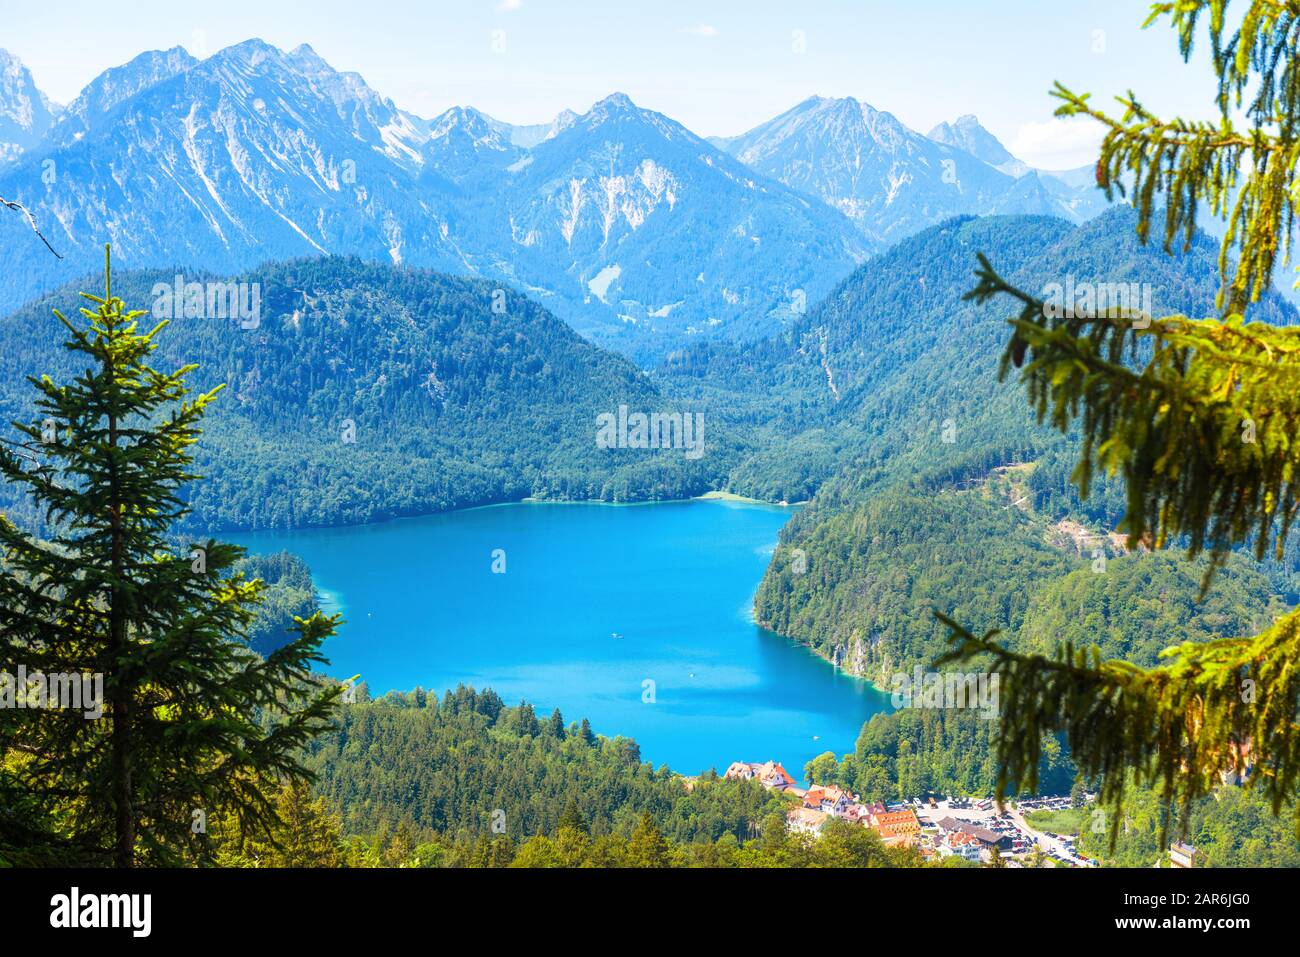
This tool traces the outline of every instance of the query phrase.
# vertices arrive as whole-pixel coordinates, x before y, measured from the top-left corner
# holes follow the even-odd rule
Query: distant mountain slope
[[[979,212],[1009,187],[1013,179],[961,151],[934,142],[904,126],[895,116],[848,97],[833,99],[813,96],[786,112],[727,143],[727,151],[753,169],[834,206],[858,224],[867,235],[879,240],[895,240],[928,224],[962,213]]]
[[[603,315],[610,324],[682,333],[722,332],[745,339],[769,334],[796,315],[796,303],[816,301],[870,249],[845,218],[777,183],[764,179],[663,115],[637,108],[627,97],[617,94],[601,101],[566,129],[535,147],[513,176],[506,193],[514,261],[509,265],[521,283],[531,288],[549,286],[563,303],[552,307],[578,324],[582,315]]]
[[[55,121],[57,109],[37,87],[30,72],[18,58],[0,47],[0,166],[12,161],[41,142]]]
[[[232,273],[268,259],[346,251],[384,262],[414,259],[425,265],[462,271],[465,263],[444,231],[446,220],[436,205],[411,195],[410,176],[421,165],[419,133],[391,103],[375,95],[353,74],[335,73],[306,46],[286,54],[260,41],[247,41],[186,68],[182,60],[170,61],[179,71],[153,83],[138,77],[92,84],[91,100],[99,87],[142,84],[143,89],[119,102],[83,135],[24,160],[0,174],[0,192],[28,204],[65,260],[57,261],[21,232],[27,225],[7,219],[0,228],[12,268],[0,281],[0,295],[11,304],[98,267],[104,242],[111,242],[120,266],[186,266]],[[122,70],[157,76],[150,62],[138,59]],[[42,160],[51,160],[56,174],[51,184],[38,176]]]
[[[974,115],[965,115],[950,123],[941,123],[927,134],[931,139],[963,150],[1019,180],[1012,193],[1020,192],[1020,197],[1011,196],[985,212],[992,213],[1039,213],[1064,216],[1074,222],[1083,222],[1101,213],[1109,204],[1103,192],[1096,186],[1095,169],[1092,164],[1069,170],[1058,171],[1035,169],[1012,155],[995,136],[982,126]]]
[[[870,253],[957,214],[1037,214],[1085,220],[1104,205],[1085,176],[1029,170],[969,115],[921,136],[890,114],[852,99],[813,97],[740,137],[707,140],[620,94],[610,95],[581,116],[566,110],[549,123],[518,127],[462,106],[427,121],[401,110],[353,73],[336,71],[305,44],[287,52],[253,38],[198,61],[180,48],[147,52],[96,77],[55,121],[19,63],[11,61],[0,113],[26,116],[14,160],[0,170],[0,193],[29,207],[63,260],[33,240],[22,216],[0,217],[0,237],[10,268],[0,275],[0,314],[97,266],[103,242],[111,242],[123,267],[207,269],[226,274],[297,256],[343,254],[479,277],[526,292],[590,338],[650,365],[694,338],[754,340],[788,328]]]
[[[574,123],[579,115],[572,110],[564,109],[549,123],[526,125],[514,125],[497,120],[490,121],[506,134],[511,143],[524,149],[530,149],[539,143],[556,135]]]
[[[447,111],[427,124],[427,140],[421,149],[430,169],[464,190],[475,186],[494,189],[498,181],[496,177],[507,167],[521,159],[525,151],[513,142],[510,128],[471,108],[457,107]]]
[[[195,487],[192,502],[198,527],[274,527],[353,523],[535,496],[616,500],[681,497],[706,491],[729,457],[725,439],[705,420],[703,456],[688,459],[683,449],[600,448],[596,442],[597,416],[627,406],[631,412],[690,412],[666,398],[629,361],[594,347],[537,305],[513,293],[498,301],[490,283],[340,258],[323,258],[268,265],[235,280],[260,283],[260,318],[253,329],[227,318],[176,318],[162,336],[156,365],[196,362],[195,388],[228,384],[206,423],[197,469],[209,478]],[[67,333],[49,314],[52,306],[74,315],[78,290],[94,284],[78,282],[0,322],[0,421],[31,420],[33,393],[25,375],[72,376],[78,362],[60,346]],[[133,306],[153,309],[155,284],[173,285],[171,272],[115,273],[114,291]]]
[[[1079,222],[1100,211],[1105,205],[1098,192],[1045,177],[1042,182],[1023,178],[1036,172],[1010,154],[972,115],[936,127],[927,137],[908,128],[894,116],[850,97],[830,98],[815,96],[743,135],[713,141],[753,169],[830,204],[850,217],[871,239],[892,242],[956,215],[1027,214],[1057,215]]]
[[[1012,155],[995,136],[981,126],[976,116],[968,114],[959,117],[953,122],[944,122],[937,125],[926,134],[930,140],[965,151],[1009,176],[1020,177],[1030,170],[1029,166]]]
[[[60,114],[57,122],[42,145],[46,149],[73,144],[96,127],[107,123],[113,110],[133,97],[165,80],[184,72],[199,62],[180,46],[164,51],[147,51],[125,64],[107,70],[92,80]]]

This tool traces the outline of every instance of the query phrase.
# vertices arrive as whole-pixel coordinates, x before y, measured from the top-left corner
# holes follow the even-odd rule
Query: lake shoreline
[[[611,507],[630,507],[689,503],[698,501],[725,502],[780,508],[796,509],[807,505],[810,500],[795,502],[773,501],[748,497],[720,490],[711,490],[700,495],[667,499],[647,499],[631,501],[610,501],[598,499],[553,499],[530,496],[491,501],[445,509],[395,515],[364,522],[247,527],[243,526],[222,526],[214,528],[186,529],[186,534],[213,536],[273,533],[290,533],[303,531],[377,527],[391,523],[464,513],[479,510],[521,505],[595,505]]]
[[[394,517],[378,521],[348,525],[306,526],[302,528],[333,529],[365,529],[407,521],[522,505],[533,506],[597,506],[613,508],[628,508],[701,502],[748,505],[774,509],[797,509],[807,504],[807,500],[793,503],[776,502],[748,497],[721,490],[712,490],[701,495],[678,499],[656,499],[637,501],[614,502],[595,499],[550,499],[530,497],[510,501],[496,502],[416,515]],[[783,634],[753,616],[753,597],[750,606],[752,623],[780,640],[805,652],[831,668],[837,674],[862,683],[874,692],[884,695],[890,694],[869,677],[855,674],[835,663],[832,658],[804,639]],[[289,532],[302,530],[296,528],[283,530]],[[412,689],[390,689],[408,691]]]
[[[695,498],[672,503],[512,502],[513,513],[492,505],[422,518],[430,527],[395,522],[235,537],[259,554],[283,548],[299,554],[310,567],[317,591],[347,605],[348,627],[326,649],[331,674],[362,674],[374,693],[465,685],[493,689],[507,701],[525,700],[590,719],[596,728],[638,741],[646,760],[684,774],[741,760],[777,759],[798,770],[819,753],[851,753],[863,724],[874,713],[892,710],[887,697],[866,680],[848,674],[808,647],[754,622],[753,596],[790,508],[711,497],[717,508],[698,506]],[[663,509],[535,509],[522,505],[663,504]],[[411,595],[433,594],[436,614],[408,612]],[[502,574],[492,574],[488,555],[499,548]]]

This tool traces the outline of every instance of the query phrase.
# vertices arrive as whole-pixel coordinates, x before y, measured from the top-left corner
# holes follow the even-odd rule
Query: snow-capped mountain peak
[[[869,237],[884,240],[911,232],[940,219],[977,210],[992,196],[1003,192],[1011,182],[1004,175],[972,157],[932,141],[905,126],[896,116],[851,97],[811,97],[751,131],[723,142],[723,148],[751,168],[829,204],[851,218]]]
[[[483,184],[483,175],[494,173],[518,161],[524,152],[511,141],[510,127],[470,107],[456,106],[427,122],[427,141],[423,147],[423,155],[430,169],[450,182],[466,187]]]
[[[439,200],[414,195],[412,187],[423,162],[427,131],[352,73],[339,73],[305,45],[289,53],[253,38],[196,61],[181,49],[146,54],[97,78],[82,92],[66,124],[43,148],[59,174],[48,181],[17,164],[0,177],[0,194],[15,195],[33,210],[71,262],[89,259],[106,240],[124,265],[189,264],[217,270],[237,270],[268,259],[336,252],[356,252],[378,260],[405,261],[417,247],[427,264],[462,271],[465,259],[452,249]]]
[[[27,223],[0,217],[10,269],[0,274],[0,294],[11,307],[79,271],[93,271],[106,241],[124,266],[165,266],[233,272],[273,259],[340,253],[478,275],[525,290],[581,330],[607,342],[634,342],[639,351],[658,334],[763,335],[791,320],[798,303],[817,299],[881,243],[957,214],[1029,211],[1079,216],[1073,186],[1043,174],[1011,178],[966,149],[917,134],[892,114],[851,97],[811,97],[739,138],[709,141],[622,93],[611,93],[580,115],[568,111],[536,126],[512,126],[469,106],[454,107],[428,121],[402,110],[353,72],[338,71],[306,43],[286,51],[252,38],[197,60],[181,48],[148,52],[93,79],[43,140],[29,131],[38,129],[41,98],[20,63],[0,59],[0,117],[19,117],[28,151],[0,171],[0,193],[27,205],[66,258],[57,262],[16,235]],[[959,119],[940,139],[979,131],[974,117]],[[48,159],[57,176],[41,175]]]
[[[1095,196],[1077,196],[1065,182],[1048,178],[1017,183],[1029,171],[970,115],[939,126],[926,137],[909,128],[894,115],[851,97],[830,98],[814,96],[742,135],[712,141],[755,170],[832,205],[854,220],[869,237],[887,242],[956,215],[999,213],[1046,213],[1078,220],[1096,207]]]
[[[142,92],[191,68],[199,62],[184,49],[178,46],[164,51],[146,51],[121,66],[108,69],[94,78],[64,110],[50,136],[48,146],[69,145],[86,134],[93,124],[102,124],[116,107]]]
[[[1030,171],[1031,167],[1012,155],[995,136],[982,126],[975,115],[966,114],[953,121],[938,124],[926,135],[932,140],[964,151],[1010,176],[1019,177]]]
[[[561,131],[561,135],[577,128],[593,131],[606,127],[615,132],[628,128],[643,128],[655,135],[677,140],[700,140],[695,135],[679,124],[660,113],[639,107],[625,94],[616,92],[595,103],[588,112],[578,117],[568,129]]]
[[[470,138],[476,145],[497,150],[506,150],[512,145],[504,124],[499,124],[479,111],[469,107],[457,106],[449,109],[429,122],[428,133],[430,141],[455,136],[465,136]]]

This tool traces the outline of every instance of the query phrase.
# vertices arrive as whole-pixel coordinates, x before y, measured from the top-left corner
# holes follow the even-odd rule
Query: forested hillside
[[[921,859],[905,849],[885,849],[869,829],[836,821],[817,839],[787,831],[784,816],[790,801],[752,781],[726,781],[712,771],[692,780],[642,762],[635,741],[598,735],[585,720],[568,722],[557,712],[539,716],[527,702],[510,708],[494,692],[461,687],[439,696],[421,689],[369,702],[364,692],[343,710],[340,728],[315,744],[307,763],[322,776],[314,798],[288,791],[279,798],[286,823],[277,835],[282,847],[256,838],[240,846],[227,834],[218,834],[219,860],[237,866],[465,866],[469,867],[656,866],[920,866]],[[813,779],[850,788],[865,801],[894,801],[924,793],[989,795],[997,774],[989,742],[998,725],[963,712],[906,710],[874,718],[864,726],[854,751],[838,763],[828,754],[812,762]],[[1189,817],[1188,836],[1214,866],[1297,866],[1296,849],[1287,821],[1275,819],[1258,796],[1227,786],[1215,798],[1198,803]],[[1158,842],[1158,806],[1154,795],[1140,790],[1128,810],[1123,836],[1113,852],[1102,834],[1084,833],[1080,849],[1106,863],[1148,867],[1166,854]],[[1058,742],[1048,742],[1040,771],[1043,791],[1066,794],[1075,782],[1075,768]]]
[[[567,723],[558,710],[542,717],[526,702],[510,708],[493,692],[461,687],[439,697],[422,689],[351,704],[343,709],[340,728],[315,742],[307,763],[321,775],[315,802],[301,792],[287,792],[279,798],[287,823],[276,836],[279,847],[262,838],[240,843],[226,832],[218,838],[218,860],[235,866],[684,867],[821,867],[922,866],[915,850],[883,847],[874,831],[843,821],[833,822],[819,838],[787,832],[785,814],[792,802],[754,781],[725,780],[713,771],[692,779],[642,762],[637,744],[628,738],[598,736],[585,719]]]
[[[287,552],[268,555],[250,555],[239,562],[234,570],[249,579],[260,579],[266,586],[262,600],[257,608],[256,617],[249,629],[248,644],[255,651],[264,656],[292,640],[295,618],[306,619],[320,609],[310,570],[302,558]]]
[[[703,455],[688,459],[681,448],[662,451],[596,447],[596,417],[625,405],[633,412],[695,412],[675,405],[628,361],[595,348],[530,300],[490,284],[337,257],[266,265],[233,281],[259,285],[260,317],[251,329],[234,319],[177,317],[161,343],[159,365],[196,364],[197,387],[227,386],[205,431],[197,469],[209,480],[194,488],[192,525],[199,528],[252,528],[355,523],[536,496],[612,500],[679,498],[705,491],[728,457],[728,439],[706,418]],[[0,421],[31,420],[29,374],[70,374],[73,360],[60,345],[66,332],[50,316],[50,308],[76,309],[78,282],[0,322]],[[154,284],[173,285],[174,274],[160,271],[116,274],[114,289],[132,308],[155,309]],[[186,283],[218,278],[186,275]],[[146,314],[139,322],[147,328],[157,320]]]
[[[953,491],[931,493],[892,491],[871,498],[860,508],[834,511],[796,541],[805,554],[803,567],[792,562],[793,549],[780,549],[756,600],[756,616],[779,633],[807,638],[812,648],[853,673],[871,677],[888,690],[888,675],[933,661],[945,648],[944,630],[930,612],[935,607],[954,607],[981,628],[1019,629],[1035,588],[1068,574],[1084,561],[1048,544],[1030,519],[1003,498]]]
[[[1260,792],[1226,784],[1209,797],[1196,801],[1177,830],[1197,850],[1197,867],[1300,867],[1300,848],[1289,815],[1291,808],[1284,808],[1282,815],[1275,815],[1267,799]],[[1033,817],[1034,826],[1056,833],[1078,834],[1080,851],[1111,866],[1130,867],[1168,866],[1168,844],[1160,842],[1162,807],[1158,794],[1150,788],[1132,786],[1126,799],[1122,825],[1115,848],[1110,847],[1108,834],[1094,830],[1090,813],[1081,817],[1089,826],[1080,827],[1063,812]]]
[[[509,707],[492,691],[460,687],[441,696],[420,690],[345,707],[339,730],[316,741],[308,763],[321,775],[317,791],[339,809],[349,832],[366,834],[407,823],[415,829],[450,834],[504,833],[517,840],[534,834],[555,832],[567,805],[572,804],[591,834],[630,833],[643,812],[651,813],[667,837],[676,841],[715,840],[727,832],[742,840],[751,835],[765,815],[782,809],[782,800],[756,782],[705,781],[688,792],[679,773],[643,762],[637,742],[625,737],[598,737],[586,720],[567,722],[559,711],[540,715],[526,702]],[[494,813],[500,823],[493,832]]]
[[[899,801],[926,794],[987,796],[996,792],[997,768],[993,746],[998,724],[971,712],[954,709],[906,709],[890,714],[877,715],[865,724],[852,752],[837,762],[828,754],[813,760],[820,778],[852,789],[866,800]],[[1069,791],[1077,774],[1060,742],[1049,741],[1039,769],[1041,792],[1064,793]]]
[[[781,371],[767,372],[768,382],[797,382],[806,403],[823,402],[824,420],[754,452],[733,470],[732,489],[795,491],[816,484],[809,471],[825,475],[810,503],[788,524],[755,603],[760,622],[804,642],[855,673],[881,678],[892,669],[930,663],[947,644],[931,610],[943,609],[978,629],[1003,628],[1014,640],[1039,587],[1054,586],[1053,594],[1036,601],[1036,621],[1061,594],[1059,580],[1084,581],[1099,550],[1112,559],[1123,549],[1108,537],[1122,513],[1122,489],[1104,480],[1084,503],[1067,479],[1073,440],[1035,422],[1016,383],[998,383],[996,362],[1006,335],[1005,310],[964,301],[977,251],[1006,266],[1027,289],[1050,284],[1136,282],[1148,289],[1154,312],[1212,313],[1216,284],[1214,244],[1200,237],[1189,253],[1171,256],[1137,243],[1131,210],[1117,208],[1078,228],[1043,216],[954,220],[905,241],[857,270],[783,342],[769,347]],[[1251,586],[1267,583],[1259,575],[1204,608],[1187,603],[1148,623],[1167,626],[1152,643],[1226,633],[1266,616],[1270,598]],[[1138,555],[1110,563],[1104,588],[1138,575],[1130,590],[1149,586],[1148,577],[1186,579],[1162,560],[1140,572],[1145,557]],[[1283,324],[1294,320],[1294,310],[1270,292],[1254,316]],[[699,395],[708,395],[709,374],[680,359],[668,380],[677,386],[690,368]],[[720,376],[743,370],[743,360],[723,355]],[[1272,588],[1288,580],[1291,570],[1273,568]],[[806,555],[806,574],[790,560],[796,548]]]

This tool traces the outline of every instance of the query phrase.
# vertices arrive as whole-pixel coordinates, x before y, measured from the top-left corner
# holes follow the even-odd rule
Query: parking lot
[[[1061,865],[1080,867],[1096,865],[1077,854],[1076,840],[1070,836],[1048,834],[1030,827],[1024,819],[1024,814],[1039,810],[1063,810],[1071,806],[1070,797],[1053,795],[1030,798],[1006,805],[1001,813],[992,801],[973,798],[936,799],[933,808],[928,800],[917,799],[907,804],[915,809],[923,826],[937,828],[939,821],[949,817],[985,828],[1011,840],[1011,848],[1003,852],[1003,856],[1014,860],[1029,855],[1036,843],[1049,859]]]

